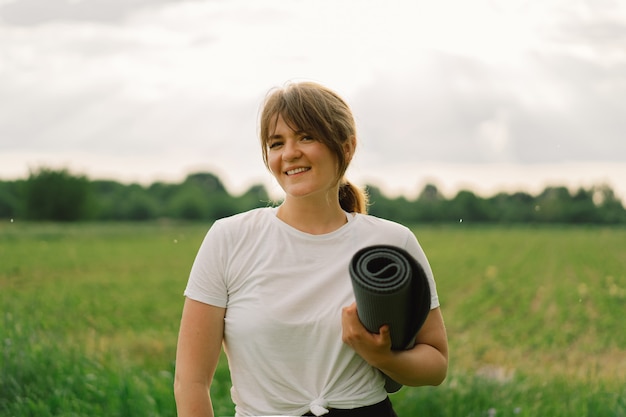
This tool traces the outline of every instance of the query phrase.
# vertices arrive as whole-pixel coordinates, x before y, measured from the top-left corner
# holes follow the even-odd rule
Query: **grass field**
[[[449,377],[441,387],[405,388],[391,397],[400,417],[427,416],[626,416],[626,228],[544,227],[531,228],[485,227],[460,225],[415,227],[435,272],[450,340],[451,357]],[[0,346],[0,416],[175,416],[172,388],[176,337],[188,271],[208,225],[202,224],[157,223],[143,224],[38,224],[0,221]],[[212,391],[217,416],[233,416],[226,361],[221,362]]]

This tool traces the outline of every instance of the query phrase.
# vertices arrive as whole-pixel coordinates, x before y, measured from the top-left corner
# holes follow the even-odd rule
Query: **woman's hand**
[[[358,316],[356,302],[342,309],[342,340],[354,350],[367,362],[374,367],[378,367],[378,364],[385,361],[392,354],[391,347],[392,344],[388,325],[384,325],[379,329],[379,333],[371,333],[362,324]]]
[[[414,347],[407,350],[391,350],[391,344],[390,331],[387,325],[381,327],[378,333],[371,333],[363,326],[358,317],[356,303],[342,309],[342,341],[348,345],[370,365],[380,370],[399,383],[409,386],[438,385],[445,379],[448,366],[448,348],[447,337],[442,315],[439,307],[431,310],[423,326],[417,334]]]

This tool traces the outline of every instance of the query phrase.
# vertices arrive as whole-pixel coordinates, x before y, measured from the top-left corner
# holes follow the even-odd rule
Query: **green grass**
[[[391,398],[400,416],[626,416],[626,335],[623,322],[626,308],[626,228],[503,227],[472,227],[462,224],[438,227],[420,226],[414,229],[435,270],[450,342],[450,370],[448,379],[439,387],[405,388]],[[0,224],[0,346],[0,416],[175,416],[172,389],[176,338],[182,304],[182,294],[193,259],[208,224],[153,223],[143,224],[49,224],[4,222]],[[216,416],[233,415],[227,366],[222,357],[212,389]]]

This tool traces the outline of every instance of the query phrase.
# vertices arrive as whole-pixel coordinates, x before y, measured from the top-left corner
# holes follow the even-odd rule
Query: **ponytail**
[[[364,190],[354,185],[345,179],[340,185],[339,190],[339,200],[341,207],[344,211],[352,213],[352,212],[366,214],[368,205],[368,196]]]

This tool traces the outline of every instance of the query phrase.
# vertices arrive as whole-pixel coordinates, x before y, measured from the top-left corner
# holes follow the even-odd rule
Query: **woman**
[[[231,392],[237,416],[300,415],[324,415],[392,417],[396,415],[387,396],[381,371],[401,384],[412,386],[441,384],[447,373],[447,338],[432,273],[425,255],[411,231],[399,224],[366,215],[366,196],[343,177],[356,149],[356,128],[350,108],[336,93],[318,84],[305,82],[290,84],[269,94],[261,112],[260,133],[264,162],[285,193],[284,201],[277,207],[261,208],[216,221],[207,234],[194,261],[186,291],[177,351],[175,393],[179,417],[213,416],[209,389],[223,344],[228,359],[233,386]],[[369,333],[358,319],[348,267],[352,255],[361,248],[375,244],[388,244],[405,248],[425,267],[431,286],[431,312],[417,336],[415,348],[405,351],[392,351],[388,327],[383,326],[378,334]]]

